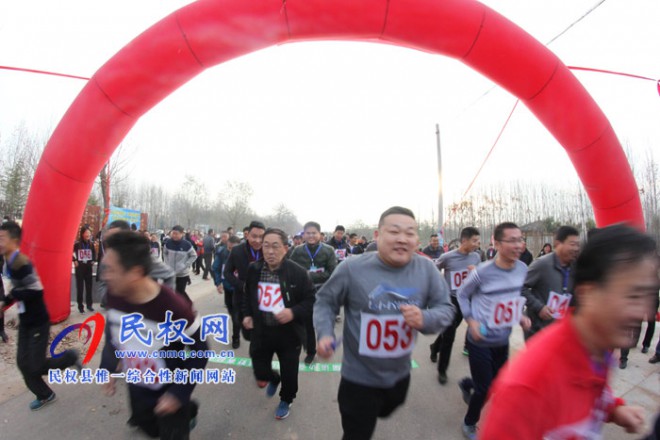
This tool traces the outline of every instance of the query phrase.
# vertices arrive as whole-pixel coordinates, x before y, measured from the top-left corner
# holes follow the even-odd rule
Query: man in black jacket
[[[233,248],[225,264],[224,275],[225,279],[233,286],[234,290],[233,300],[234,302],[234,313],[238,316],[231,316],[238,322],[243,322],[242,304],[245,290],[244,288],[249,264],[258,261],[262,261],[263,257],[261,249],[264,235],[265,227],[263,223],[258,221],[252,221],[249,225],[245,241]],[[250,332],[245,329],[242,329],[243,336],[246,340],[250,341]]]
[[[298,372],[299,358],[305,330],[305,322],[311,315],[315,297],[315,289],[307,270],[295,263],[285,258],[287,250],[287,234],[280,229],[271,228],[266,230],[263,239],[264,261],[249,265],[245,286],[246,297],[243,306],[244,317],[243,324],[245,328],[252,329],[250,352],[252,359],[255,377],[260,388],[267,387],[266,393],[268,397],[273,397],[281,381],[280,402],[275,413],[275,418],[279,420],[288,417],[290,408],[298,389]],[[273,371],[272,365],[273,354],[277,354],[280,365],[281,376]]]

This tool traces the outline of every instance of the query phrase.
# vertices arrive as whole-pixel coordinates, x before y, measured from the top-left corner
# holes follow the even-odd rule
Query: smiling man
[[[378,418],[387,417],[405,401],[410,380],[410,362],[417,331],[427,334],[439,332],[450,325],[454,316],[454,309],[449,300],[449,289],[431,260],[415,253],[418,240],[418,225],[410,209],[394,206],[381,215],[376,236],[379,250],[341,263],[318,293],[314,309],[314,323],[318,338],[317,351],[320,357],[329,358],[339,343],[334,330],[335,318],[343,305],[345,316],[343,328],[344,353],[338,397],[339,407],[345,439],[368,439],[372,437]]]
[[[518,259],[523,251],[523,239],[521,231],[515,223],[505,222],[495,226],[494,239],[497,252],[495,259],[480,265],[469,273],[465,281],[456,293],[462,314],[468,325],[467,347],[469,352],[469,362],[472,378],[463,379],[459,385],[468,404],[468,408],[462,428],[464,436],[470,440],[476,439],[476,426],[491,383],[509,357],[509,339],[513,326],[519,323],[526,331],[530,326],[530,319],[522,314],[525,299],[521,294],[528,267]],[[469,392],[474,387],[474,393]]]
[[[523,439],[546,439],[561,440],[600,439],[604,422],[613,422],[631,433],[639,432],[643,427],[644,419],[642,409],[628,406],[620,399],[614,397],[608,382],[613,364],[612,349],[629,347],[633,344],[632,331],[651,310],[659,289],[657,248],[653,239],[628,226],[616,225],[595,231],[575,263],[575,291],[577,303],[574,312],[532,338],[526,348],[502,373],[494,384],[480,433],[480,438],[504,440]]]

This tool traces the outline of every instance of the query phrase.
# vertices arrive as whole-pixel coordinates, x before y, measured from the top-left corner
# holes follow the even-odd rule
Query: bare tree
[[[223,215],[223,219],[228,226],[232,226],[239,229],[248,224],[255,216],[253,211],[250,206],[250,201],[253,195],[253,190],[249,183],[242,181],[228,181],[219,195],[218,202],[219,207]]]

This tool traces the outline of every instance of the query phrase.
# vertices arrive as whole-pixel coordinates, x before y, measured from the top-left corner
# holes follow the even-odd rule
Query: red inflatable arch
[[[132,41],[98,70],[68,110],[47,144],[34,178],[25,213],[23,250],[31,255],[45,286],[47,304],[53,321],[65,320],[70,311],[71,248],[84,207],[96,177],[116,147],[142,115],[173,91],[209,67],[272,45],[298,41],[334,39],[388,43],[455,58],[488,77],[519,98],[527,106],[566,149],[590,198],[599,226],[627,219],[643,229],[643,217],[636,184],[622,149],[608,120],[584,88],[560,60],[548,49],[506,18],[474,0],[261,0],[199,0],[166,17]]]

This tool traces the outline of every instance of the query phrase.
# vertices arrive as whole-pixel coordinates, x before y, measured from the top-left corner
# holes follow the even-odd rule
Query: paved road
[[[314,440],[337,439],[342,437],[336,399],[339,374],[328,372],[300,372],[300,390],[288,418],[280,422],[272,416],[279,399],[267,399],[263,390],[257,388],[250,368],[236,366],[236,384],[204,385],[197,386],[194,396],[201,404],[197,427],[191,437],[197,439],[263,439]],[[125,439],[144,438],[125,425],[129,415],[125,386],[119,384],[117,393],[113,398],[104,397],[97,385],[54,385],[59,400],[37,412],[29,411],[27,405],[34,397],[23,388],[13,393],[14,397],[0,396],[0,440],[46,439]],[[461,344],[456,344],[449,372],[449,383],[443,387],[437,383],[434,365],[428,360],[428,345],[433,339],[429,336],[419,336],[413,357],[420,367],[413,369],[407,403],[390,418],[379,422],[374,438],[386,440],[405,439],[461,439],[460,425],[466,408],[461,399],[456,382],[469,371],[467,359],[460,352]],[[628,370],[615,372],[614,389],[629,401],[643,405],[650,413],[660,409],[660,391],[659,368],[647,363],[648,356],[632,350]],[[225,311],[222,297],[216,294],[211,282],[196,276],[189,290],[201,315]],[[607,427],[605,439],[635,439],[639,436],[628,436],[615,427]],[[522,336],[517,329],[512,339],[512,353],[522,346]],[[237,357],[249,357],[245,342],[236,352]],[[70,319],[71,323],[83,321],[76,311]],[[209,362],[208,368],[228,368],[223,365]],[[9,373],[0,378],[4,390]],[[458,341],[462,340],[465,326],[459,329]],[[90,365],[95,368],[99,363],[98,354]],[[228,348],[218,344],[212,348],[219,350]],[[339,355],[331,362],[341,362]]]

